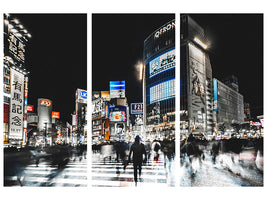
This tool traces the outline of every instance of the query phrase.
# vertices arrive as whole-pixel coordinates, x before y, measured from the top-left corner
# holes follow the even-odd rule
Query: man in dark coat
[[[139,169],[139,179],[141,175],[142,165],[142,161],[146,162],[147,158],[145,147],[140,141],[141,140],[139,136],[136,136],[134,144],[132,145],[130,149],[129,158],[128,160],[131,161],[131,155],[133,152],[133,159],[134,173],[134,177],[135,185],[137,185],[137,169]],[[143,161],[143,156],[143,154],[145,158]]]

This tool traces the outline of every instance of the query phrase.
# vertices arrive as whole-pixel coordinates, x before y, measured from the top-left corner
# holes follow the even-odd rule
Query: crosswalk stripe
[[[104,171],[115,172],[118,170],[115,168],[110,168],[112,169],[104,168],[92,168],[91,172],[92,171],[97,171],[95,172],[100,171]],[[154,169],[149,169],[142,167],[142,172],[144,173],[148,173],[155,172],[155,171]],[[165,170],[163,169],[159,170],[159,169],[156,170],[158,172],[165,173]],[[132,172],[133,170],[133,168],[129,169],[126,169],[127,172],[131,170]]]
[[[133,182],[128,182],[112,181],[108,181],[96,180],[92,180],[91,183],[92,186],[95,187],[109,187],[107,186],[114,187],[130,187],[134,186],[135,183]],[[154,187],[152,188],[159,187],[167,187],[167,184],[165,183],[159,183],[155,184],[155,182],[148,183],[140,182],[137,184],[141,186],[139,187]]]
[[[96,156],[91,165],[91,186],[96,187],[130,187],[135,186],[134,180],[134,176],[133,163],[129,163],[126,168],[126,170],[123,169],[124,165],[120,162],[117,162],[113,160],[109,160],[104,162],[102,159],[100,161]],[[138,186],[150,186],[154,187],[156,185],[167,186],[166,170],[165,170],[163,158],[158,161],[154,161],[150,160],[142,165],[142,171],[141,178],[142,182],[139,182],[138,178]]]
[[[53,166],[48,162],[39,163],[38,167],[34,164],[30,164],[23,169],[23,173],[21,179],[23,186],[43,186],[48,184],[51,186],[62,186],[85,187],[88,185],[87,174],[87,160],[81,160],[83,161],[76,160],[78,161],[70,161],[59,171],[57,165]],[[12,186],[18,186],[18,176],[5,176],[5,181],[10,181],[14,183]]]
[[[155,173],[150,175],[144,174],[143,173],[141,177],[143,178],[152,179],[164,179],[166,178],[165,174],[159,174]],[[92,177],[98,177],[102,176],[107,177],[114,177],[114,174],[106,173],[102,173],[100,174],[96,172],[95,173],[91,173]],[[128,174],[122,173],[118,176],[124,178],[130,177],[133,178],[133,174]]]

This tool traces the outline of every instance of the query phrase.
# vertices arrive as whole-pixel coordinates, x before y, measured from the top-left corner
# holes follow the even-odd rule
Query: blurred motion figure
[[[141,181],[140,175],[141,177],[142,163],[147,161],[147,156],[144,144],[141,143],[141,139],[138,135],[135,137],[135,141],[132,145],[130,149],[129,157],[128,159],[130,163],[131,159],[131,155],[133,154],[133,160],[134,172],[134,176],[135,186],[137,186],[137,167],[139,170],[139,178]],[[144,158],[143,160],[143,156],[144,154]]]

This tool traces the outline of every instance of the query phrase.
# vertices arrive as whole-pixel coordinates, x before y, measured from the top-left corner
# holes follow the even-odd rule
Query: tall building
[[[180,123],[181,135],[186,134],[200,135],[206,137],[211,136],[217,130],[219,124],[223,124],[227,127],[230,127],[234,123],[240,124],[244,122],[244,108],[243,97],[239,92],[238,79],[234,76],[230,76],[225,79],[224,83],[212,77],[212,68],[208,52],[209,41],[203,28],[195,21],[189,15],[183,14],[180,19],[181,30],[180,35],[181,40],[180,49],[181,56],[180,65]]]
[[[218,100],[215,108],[214,109],[216,112],[216,124],[224,123],[225,125],[226,126],[230,128],[232,123],[233,124],[235,123],[239,124],[243,123],[245,118],[244,111],[244,107],[243,96],[234,89],[228,86],[220,81],[216,79],[214,79],[214,100]]]
[[[143,111],[144,126],[146,133],[159,137],[163,134],[169,134],[174,133],[175,127],[175,69],[176,65],[175,44],[175,20],[173,20],[160,27],[145,39],[144,44],[143,61],[145,66],[144,68],[143,91],[144,113]]]
[[[238,79],[236,76],[232,75],[228,76],[222,80],[224,84],[225,84],[234,90],[238,92],[239,92],[239,88]]]
[[[4,113],[3,132],[4,143],[24,145],[27,139],[27,114],[28,92],[28,72],[27,70],[25,53],[27,49],[27,44],[28,40],[31,36],[28,32],[22,25],[19,20],[8,14],[4,14],[4,56],[3,75],[4,81],[3,85],[4,99]]]
[[[192,133],[196,135],[201,134],[212,134],[213,124],[213,115],[212,70],[208,53],[206,50],[208,42],[203,28],[199,25],[188,15],[181,15],[180,22],[181,27],[180,38],[181,43],[180,48],[181,59],[180,62],[180,123],[181,133],[187,134]]]

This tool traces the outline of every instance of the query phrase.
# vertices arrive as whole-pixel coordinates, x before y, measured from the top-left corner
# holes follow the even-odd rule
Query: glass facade
[[[144,42],[144,62],[146,67],[145,74],[145,101],[144,99],[145,107],[145,111],[144,116],[146,120],[145,124],[149,126],[158,125],[162,125],[165,117],[165,121],[169,126],[174,125],[175,119],[175,68],[176,64],[175,45],[175,20],[172,20],[161,27],[151,34]]]

